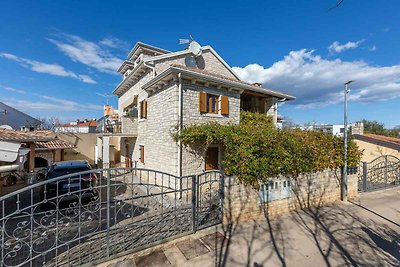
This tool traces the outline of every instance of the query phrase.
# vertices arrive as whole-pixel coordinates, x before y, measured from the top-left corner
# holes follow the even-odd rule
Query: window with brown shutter
[[[145,156],[144,155],[144,147],[145,146],[141,145],[139,147],[140,156],[139,161],[142,163],[144,163]]]
[[[229,100],[228,96],[223,96],[225,95],[221,96],[221,115],[229,115]]]

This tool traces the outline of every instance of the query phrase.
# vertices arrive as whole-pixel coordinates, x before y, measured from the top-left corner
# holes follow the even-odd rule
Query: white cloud
[[[368,50],[372,52],[372,51],[376,51],[377,49],[377,48],[374,44],[371,48],[370,46]]]
[[[78,36],[66,34],[58,35],[56,39],[49,39],[49,41],[56,45],[58,49],[75,62],[78,62],[96,69],[102,72],[117,74],[117,69],[122,63],[122,59],[119,58],[112,54],[106,49],[102,48],[100,45],[90,41],[88,41]],[[100,43],[104,46],[112,47],[116,47],[121,44],[116,41],[118,39],[103,39]]]
[[[4,103],[13,107],[20,110],[27,112],[34,112],[34,111],[38,112],[47,111],[58,112],[63,111],[61,112],[72,111],[101,111],[103,108],[103,106],[83,103],[79,103],[77,102],[49,96],[42,96],[40,97],[47,101],[37,101],[27,100],[12,98],[7,98],[3,99]]]
[[[328,48],[331,54],[332,53],[340,53],[347,50],[356,48],[365,40],[361,40],[354,42],[350,41],[344,44],[341,44],[337,41],[333,42]]]
[[[19,57],[15,55],[7,53],[0,53],[0,57],[18,62],[22,66],[30,69],[33,71],[40,73],[44,73],[52,75],[64,77],[68,77],[79,80],[86,83],[92,83],[90,84],[97,83],[93,79],[86,75],[75,74],[74,72],[66,70],[64,67],[57,64],[53,64],[45,63],[25,58]]]
[[[400,65],[396,65],[383,67],[379,66],[373,66],[363,61],[343,61],[339,59],[325,59],[318,55],[312,50],[301,49],[303,50],[292,51],[281,60],[266,68],[257,64],[251,64],[244,67],[233,67],[234,71],[245,81],[250,82],[261,82],[266,86],[298,97],[293,103],[299,107],[308,108],[337,103],[343,101],[343,83],[349,80],[355,80],[356,82],[350,85],[352,90],[349,97],[350,101],[365,102],[370,102],[388,100],[400,97]]]
[[[10,92],[21,94],[26,94],[26,91],[22,90],[7,86],[1,85],[0,84],[0,88],[1,88]]]
[[[106,37],[108,38],[103,38],[100,42],[99,40],[99,44],[108,47],[118,49],[125,50],[129,48],[129,44],[126,42],[117,38],[113,37]]]

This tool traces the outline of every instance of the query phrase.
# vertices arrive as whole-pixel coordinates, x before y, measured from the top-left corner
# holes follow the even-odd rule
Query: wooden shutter
[[[200,92],[199,95],[199,111],[203,113],[207,112],[207,103],[206,105],[207,99],[207,94],[204,92]]]
[[[144,146],[140,146],[139,148],[140,152],[140,162],[143,163],[144,163]]]
[[[147,100],[142,101],[144,102],[144,109],[143,107],[144,113],[144,118],[147,119]]]
[[[133,106],[137,107],[138,101],[138,96],[136,96],[138,95],[134,96],[133,102]]]
[[[143,102],[142,100],[139,104],[139,118],[142,119],[143,117]]]
[[[225,95],[221,96],[221,103],[220,101],[221,107],[221,115],[229,115],[229,100],[228,96],[223,96]]]

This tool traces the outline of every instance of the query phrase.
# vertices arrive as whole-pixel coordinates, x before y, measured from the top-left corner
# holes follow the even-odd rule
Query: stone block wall
[[[230,92],[226,90],[204,85],[201,83],[192,83],[187,80],[182,80],[183,100],[183,127],[195,124],[202,124],[212,122],[216,122],[222,124],[237,124],[240,120],[240,94],[236,92]],[[205,160],[205,147],[200,147],[196,148],[190,147],[182,147],[182,175],[189,175],[203,172],[205,167],[204,158]],[[202,91],[212,94],[219,95],[226,95],[229,99],[229,115],[200,113],[199,108],[199,93]],[[222,150],[220,154],[224,155]],[[222,162],[221,158],[220,162]]]
[[[326,205],[340,200],[341,193],[340,182],[341,177],[340,170],[326,170],[326,171],[303,175],[300,176],[296,179],[291,179],[292,190],[290,198],[275,200],[265,203],[261,203],[258,190],[242,184],[234,178],[226,178],[225,185],[224,214],[224,220],[227,224],[229,222],[236,223],[254,220],[263,219],[266,215],[270,218],[295,210],[310,207],[316,207]],[[352,199],[358,196],[358,190],[357,175],[349,175],[348,190],[348,198]]]
[[[197,58],[196,61],[199,68],[217,74],[222,75],[234,80],[238,80],[237,79],[209,49],[205,51],[203,51],[202,55]],[[162,60],[156,62],[155,67],[156,73],[158,74],[167,69],[170,65],[175,64],[185,66],[185,58],[190,54],[184,54],[186,55],[181,55],[174,57],[169,58]]]

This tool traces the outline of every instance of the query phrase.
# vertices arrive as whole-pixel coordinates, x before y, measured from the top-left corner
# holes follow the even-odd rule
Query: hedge
[[[325,133],[295,129],[276,129],[272,122],[272,118],[267,115],[247,112],[241,112],[241,120],[239,124],[223,125],[216,123],[210,123],[199,125],[191,125],[182,129],[180,134],[175,133],[175,139],[181,141],[183,145],[198,149],[198,147],[206,148],[209,144],[220,144],[224,147],[223,171],[228,175],[236,175],[243,182],[256,186],[260,182],[279,175],[295,177],[302,173],[320,171],[327,169],[339,168],[343,166],[343,139]],[[348,142],[348,166],[357,166],[361,156],[361,152],[353,141]],[[198,151],[204,154],[205,151]]]

